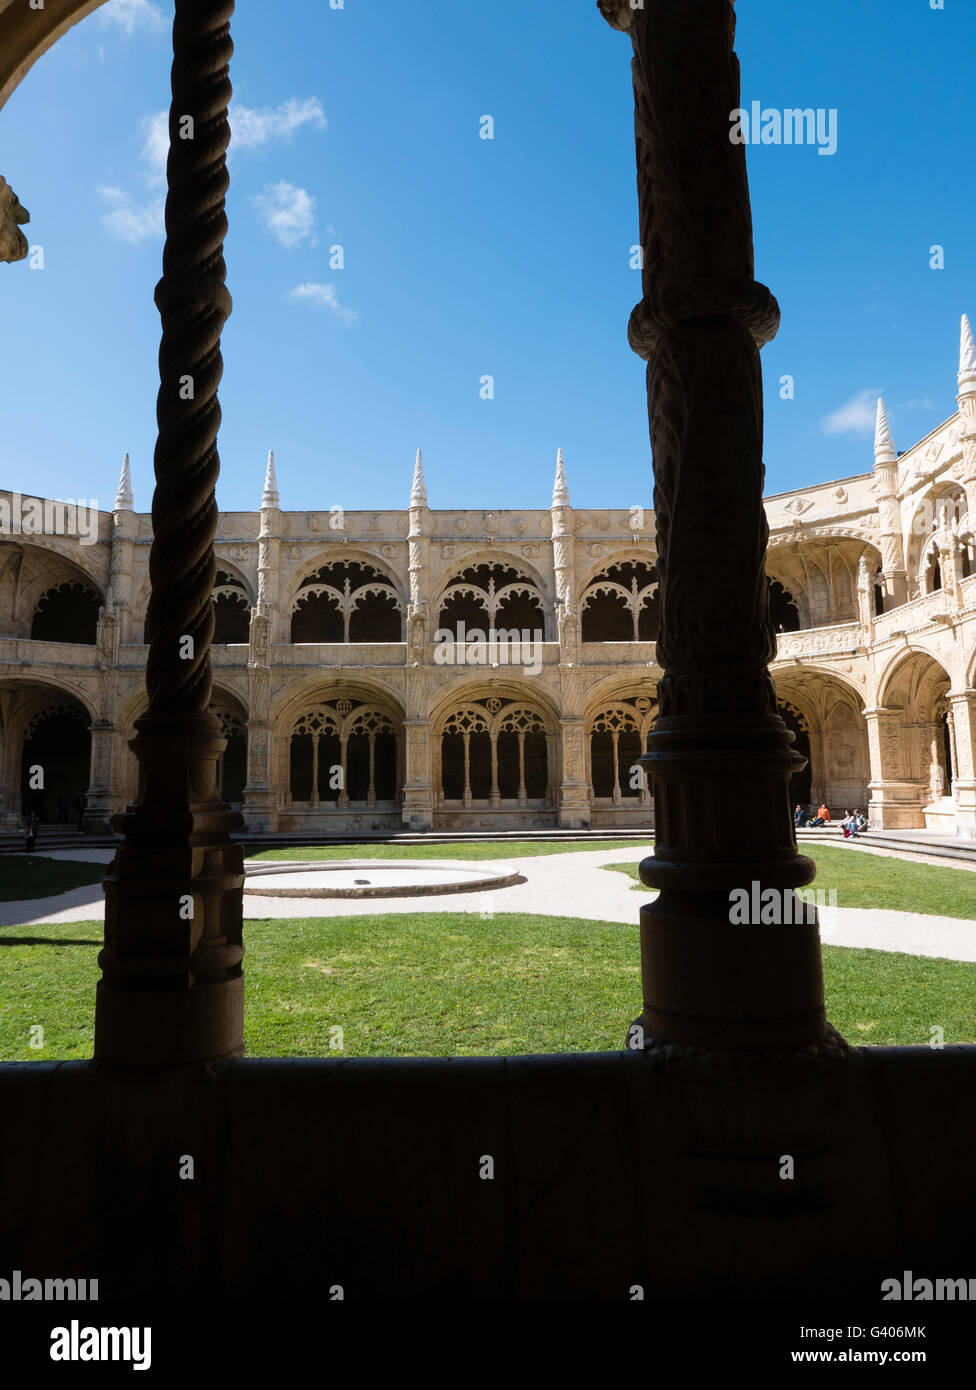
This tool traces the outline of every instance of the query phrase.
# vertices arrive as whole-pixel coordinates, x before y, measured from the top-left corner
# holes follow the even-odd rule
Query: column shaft
[[[172,94],[163,276],[155,292],[162,325],[150,569],[149,644],[146,679],[149,707],[131,744],[141,764],[137,805],[114,822],[126,836],[105,880],[106,921],[96,1005],[95,1056],[101,1062],[150,1065],[213,1061],[243,1053],[242,849],[229,841],[243,818],[228,811],[216,792],[216,763],[226,744],[210,708],[216,497],[221,331],[231,309],[223,257],[226,217],[230,34],[233,0],[176,0],[173,33]]]

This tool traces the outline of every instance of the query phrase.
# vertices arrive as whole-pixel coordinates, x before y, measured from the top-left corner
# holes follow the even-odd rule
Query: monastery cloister
[[[281,511],[273,454],[258,512],[221,514],[218,529],[213,705],[228,741],[220,766],[221,793],[257,834],[652,825],[653,799],[638,763],[656,716],[658,591],[652,510],[572,508],[561,452],[548,511],[431,511],[419,450],[406,511]],[[976,835],[976,548],[968,517],[976,515],[976,347],[963,317],[956,414],[908,450],[898,453],[880,400],[872,472],[766,498],[769,600],[779,648],[772,667],[780,708],[808,765],[793,779],[793,801],[868,809],[873,825]],[[151,515],[135,512],[127,457],[113,511],[99,513],[91,536],[73,534],[71,507],[0,491],[0,726],[3,764],[0,829],[17,829],[27,808],[55,821],[59,794],[84,798],[84,828],[98,834],[136,797],[137,763],[128,745],[144,706]]]

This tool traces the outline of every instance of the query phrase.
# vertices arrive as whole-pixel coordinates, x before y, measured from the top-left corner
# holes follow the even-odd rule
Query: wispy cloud
[[[169,114],[166,110],[153,113],[141,121],[145,139],[139,156],[142,180],[151,197],[146,201],[118,187],[98,186],[98,195],[109,207],[102,223],[111,234],[135,244],[152,236],[163,236],[166,169],[169,147]],[[274,144],[288,142],[303,126],[322,130],[327,124],[320,100],[290,98],[276,107],[252,108],[234,102],[230,108],[231,152],[261,151]],[[284,247],[293,247],[310,237],[314,229],[314,199],[305,191],[284,182],[268,186],[255,202],[267,225]],[[123,0],[110,0],[109,9]]]
[[[108,209],[101,223],[110,234],[133,245],[152,238],[162,241],[165,231],[164,221],[166,166],[169,145],[167,112],[158,112],[143,119],[144,143],[140,155],[142,180],[150,196],[137,198],[127,191],[116,186],[97,185],[96,192]]]
[[[115,187],[99,185],[96,190],[99,196],[108,209],[102,220],[104,226],[111,234],[135,246],[148,238],[162,239],[164,232],[164,203],[162,199],[154,199],[144,205],[137,204],[125,190]]]
[[[315,221],[315,199],[304,189],[283,180],[266,186],[263,192],[252,199],[263,224],[275,237],[282,246],[292,249],[308,239],[310,247],[316,245],[318,239],[314,237]]]
[[[166,169],[169,147],[169,121],[167,111],[162,111],[145,118],[142,123],[146,136],[140,157],[145,167],[144,178],[149,187],[164,187],[166,182]]]
[[[316,129],[325,129],[327,122],[321,103],[316,97],[300,101],[296,98],[290,98],[276,107],[250,108],[238,102],[232,103],[229,113],[232,137],[231,150],[262,150],[271,143],[289,141],[296,132],[306,126]]]
[[[822,432],[827,435],[843,435],[847,434],[872,435],[876,427],[877,404],[878,397],[884,393],[879,389],[872,388],[860,391],[843,405],[823,418],[821,422]]]
[[[114,26],[131,35],[138,30],[160,30],[166,27],[166,20],[162,10],[149,0],[110,0],[98,12],[99,21],[104,26]]]
[[[287,296],[289,300],[306,302],[318,308],[329,310],[349,325],[359,319],[358,311],[346,308],[339,303],[334,286],[312,282],[307,282],[292,289]]]

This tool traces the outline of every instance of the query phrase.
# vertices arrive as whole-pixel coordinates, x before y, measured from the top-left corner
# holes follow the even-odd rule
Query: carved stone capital
[[[0,175],[0,262],[12,263],[25,259],[29,251],[28,241],[19,228],[30,221],[30,214],[20,203],[16,195],[4,178]]]

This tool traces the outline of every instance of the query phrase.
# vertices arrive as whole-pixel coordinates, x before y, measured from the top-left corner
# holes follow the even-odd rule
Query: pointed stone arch
[[[543,703],[515,686],[471,688],[443,702],[431,721],[434,746],[435,825],[442,829],[452,825],[504,825],[554,823],[557,797],[558,723]]]
[[[307,571],[292,588],[289,602],[290,640],[294,643],[390,643],[403,641],[403,602],[401,592],[379,562],[342,555],[330,559],[313,571]]]

